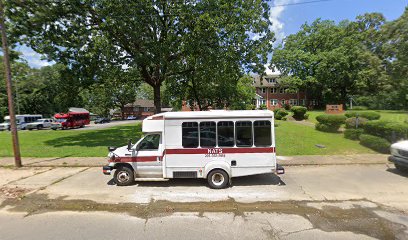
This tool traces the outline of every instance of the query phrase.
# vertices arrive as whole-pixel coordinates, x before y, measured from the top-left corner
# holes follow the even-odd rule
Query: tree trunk
[[[121,115],[121,119],[124,120],[125,119],[124,114],[124,106],[122,106],[124,105],[120,106]]]
[[[156,84],[158,85],[153,86],[154,92],[154,101],[155,109],[155,113],[161,113],[161,97],[160,88],[160,84]]]

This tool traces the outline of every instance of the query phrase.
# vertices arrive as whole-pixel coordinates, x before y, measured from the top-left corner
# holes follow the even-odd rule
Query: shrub
[[[291,109],[291,105],[287,104],[286,102],[284,105],[283,103],[283,108],[288,111]]]
[[[390,143],[389,141],[383,138],[366,134],[362,134],[361,136],[360,134],[360,144],[381,153],[389,153]]]
[[[353,106],[352,110],[355,111],[368,110],[368,107],[364,106]]]
[[[355,140],[359,140],[360,135],[362,134],[364,130],[362,129],[346,129],[344,132],[344,137],[348,139]]]
[[[291,109],[291,110],[293,113],[293,118],[297,120],[301,120],[306,119],[305,117],[306,111],[307,113],[307,108],[302,106],[293,106]]]
[[[268,107],[264,104],[260,105],[259,109],[262,110],[266,110],[267,108]]]
[[[345,122],[345,124],[346,128],[351,129],[356,128],[356,119],[358,118],[354,117],[350,117],[352,118],[347,118]],[[368,120],[368,119],[361,117],[359,117],[358,124],[358,128],[363,128],[363,127]]]
[[[274,113],[275,119],[279,120],[283,120],[281,119],[284,118],[287,114],[288,116],[288,112],[284,109],[282,108],[278,108],[274,110]]]
[[[307,112],[305,115],[304,113],[304,118],[305,120],[309,119],[309,114]]]
[[[318,123],[315,125],[315,129],[320,131],[327,132],[337,132],[339,127],[339,126],[328,125],[323,123]]]
[[[287,119],[287,117],[282,117],[281,119],[282,121],[286,121]]]
[[[380,119],[381,115],[379,113],[371,111],[349,111],[345,113],[346,118],[357,117],[357,116],[365,118],[369,120],[376,120]]]
[[[364,128],[365,133],[384,138],[391,142],[394,142],[401,139],[408,139],[408,124],[402,123],[383,121],[370,121],[365,124],[363,128]]]
[[[318,130],[328,132],[337,132],[341,125],[342,124],[345,122],[346,118],[344,115],[330,115],[326,114],[324,115],[320,115],[316,117],[316,119],[318,122],[315,127]]]

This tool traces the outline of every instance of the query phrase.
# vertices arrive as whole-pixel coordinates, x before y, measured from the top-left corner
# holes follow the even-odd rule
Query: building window
[[[218,141],[218,146],[221,147],[233,147],[234,145],[234,123],[231,121],[221,121],[217,123]]]
[[[285,88],[280,88],[279,91],[279,93],[283,94],[284,92],[285,94]]]
[[[279,105],[278,104],[278,100],[276,99],[271,99],[270,101],[270,105],[273,106]]]
[[[199,144],[198,137],[198,123],[196,122],[185,122],[183,123],[182,124],[182,146],[186,148],[197,148]]]
[[[252,125],[251,121],[237,121],[236,124],[236,143],[237,147],[248,147],[252,146]]]
[[[300,104],[301,106],[305,106],[305,99],[300,99]]]
[[[266,78],[266,79],[268,83],[272,84],[276,83],[276,79],[274,78]]]
[[[149,112],[150,108],[149,110],[149,107],[144,107],[144,112]]]
[[[277,92],[277,88],[274,87],[270,89],[271,94],[272,93],[276,93]]]
[[[310,103],[310,105],[317,106],[315,105],[319,105],[318,104],[317,100],[311,100]]]
[[[289,105],[293,106],[297,106],[298,104],[298,100],[296,99],[290,99],[289,101]]]
[[[266,92],[266,88],[260,88],[261,92],[261,93],[265,94]]]
[[[281,101],[281,105],[285,105],[286,102],[285,99],[282,99]]]
[[[257,147],[262,147],[271,146],[272,142],[271,135],[271,122],[269,121],[255,121],[254,124],[254,145]]]
[[[264,99],[260,99],[260,105],[266,105],[266,100]]]

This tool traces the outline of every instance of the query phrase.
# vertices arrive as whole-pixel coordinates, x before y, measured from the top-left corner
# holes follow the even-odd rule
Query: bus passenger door
[[[161,135],[162,134],[156,133],[150,134],[145,136],[143,140],[139,142],[135,149],[134,154],[135,161],[133,165],[135,172],[136,178],[162,178],[163,176],[162,170],[163,150]]]

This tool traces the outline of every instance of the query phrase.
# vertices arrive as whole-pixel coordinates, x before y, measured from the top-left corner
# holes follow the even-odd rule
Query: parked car
[[[52,124],[55,121],[52,119],[38,119],[37,121],[30,123],[29,122],[26,126],[26,129],[29,130],[37,129],[39,130],[45,128],[50,128]]]
[[[129,116],[128,115],[127,120],[137,120],[137,117],[133,116]]]
[[[396,168],[401,171],[408,172],[408,140],[406,141],[402,141],[392,144],[390,148],[392,155],[387,159],[391,162],[393,162]]]
[[[97,124],[109,123],[110,121],[110,119],[108,118],[99,118],[95,119],[94,123]]]

